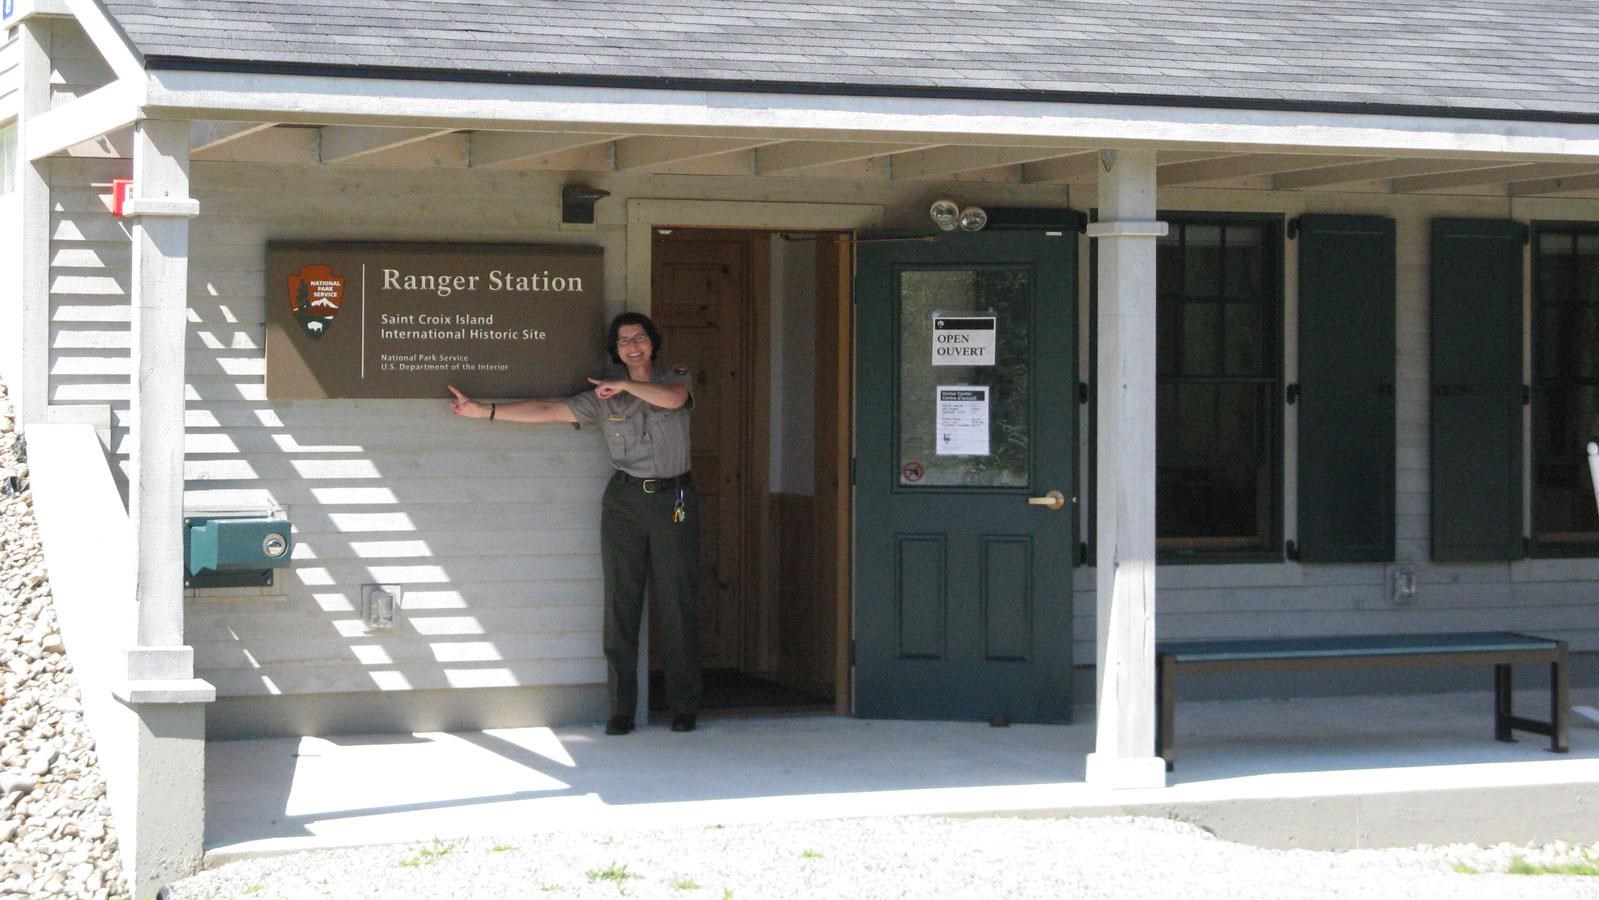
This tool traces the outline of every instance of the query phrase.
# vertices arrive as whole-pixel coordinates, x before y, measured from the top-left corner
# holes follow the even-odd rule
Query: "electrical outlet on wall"
[[[1391,601],[1394,606],[1404,606],[1413,605],[1416,601],[1417,587],[1414,569],[1407,567],[1395,567],[1390,570]]]
[[[402,586],[397,584],[364,584],[362,588],[362,610],[363,620],[369,632],[385,632],[394,630],[399,618],[402,595]]]

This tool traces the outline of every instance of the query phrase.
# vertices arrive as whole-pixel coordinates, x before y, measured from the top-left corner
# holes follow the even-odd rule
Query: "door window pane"
[[[1030,399],[1028,366],[1033,285],[1030,270],[1018,267],[974,269],[905,269],[899,275],[900,314],[898,407],[899,486],[906,488],[933,487],[1027,487],[1030,478]],[[976,358],[977,364],[959,364],[960,355],[940,356],[938,347],[955,348]],[[981,351],[986,323],[992,323],[992,352]]]

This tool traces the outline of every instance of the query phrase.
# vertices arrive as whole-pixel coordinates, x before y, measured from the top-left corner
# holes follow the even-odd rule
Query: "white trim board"
[[[447,125],[454,128],[507,128],[695,136],[765,135],[776,138],[919,142],[928,141],[1027,146],[1226,147],[1258,152],[1322,151],[1337,154],[1440,155],[1459,158],[1512,156],[1519,160],[1599,159],[1599,131],[1593,125],[1438,117],[1218,109],[1053,102],[907,98],[520,85],[161,70],[150,72],[145,114],[159,118],[207,118],[311,124]]]

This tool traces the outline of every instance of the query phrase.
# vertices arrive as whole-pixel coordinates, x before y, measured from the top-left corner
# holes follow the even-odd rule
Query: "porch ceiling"
[[[194,123],[191,152],[193,160],[409,168],[486,168],[568,172],[742,176],[903,181],[959,181],[1022,184],[1090,185],[1097,181],[1098,147],[1049,144],[984,143],[982,137],[931,135],[892,142],[751,135],[668,135],[620,132],[530,132],[350,125],[309,125],[209,121]],[[1326,152],[1240,152],[1238,148],[1195,149],[1189,146],[1159,150],[1158,184],[1164,188],[1188,187],[1407,194],[1463,194],[1501,196],[1599,196],[1599,159],[1551,162],[1546,159],[1366,155]],[[127,129],[69,149],[71,156],[127,156]]]

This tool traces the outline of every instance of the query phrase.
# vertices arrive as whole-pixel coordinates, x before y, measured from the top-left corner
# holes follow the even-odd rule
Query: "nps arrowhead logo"
[[[289,275],[287,279],[288,297],[296,319],[313,340],[320,340],[327,330],[341,307],[345,289],[346,279],[333,273],[331,267],[321,264],[305,266],[297,273]]]

